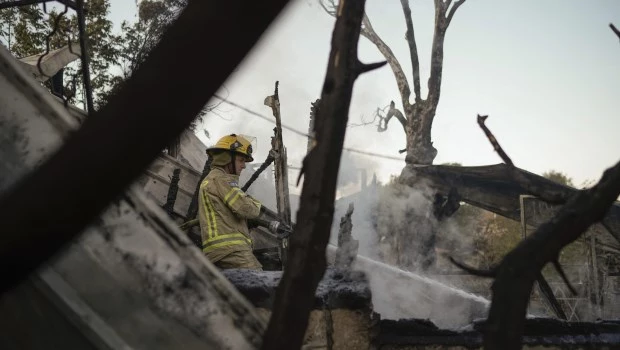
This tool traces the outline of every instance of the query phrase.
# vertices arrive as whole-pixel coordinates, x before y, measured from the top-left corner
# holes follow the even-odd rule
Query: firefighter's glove
[[[288,225],[280,223],[279,221],[271,221],[269,225],[269,230],[276,235],[278,239],[283,239],[288,237],[292,231],[292,230]]]

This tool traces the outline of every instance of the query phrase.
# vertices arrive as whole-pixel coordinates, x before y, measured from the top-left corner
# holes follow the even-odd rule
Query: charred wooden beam
[[[579,191],[567,200],[555,217],[538,227],[534,233],[528,237],[506,255],[492,273],[496,277],[492,287],[492,302],[484,332],[484,349],[521,349],[520,343],[524,330],[526,312],[534,282],[540,278],[542,268],[547,264],[552,262],[562,275],[563,273],[558,262],[559,254],[563,248],[577,239],[593,224],[603,219],[620,193],[620,162],[606,171],[599,182],[592,188]],[[478,116],[478,122],[498,153],[507,164],[513,179],[521,180],[521,173],[515,171],[514,165],[492,134],[484,124],[486,117]],[[541,190],[527,180],[525,181],[531,192]],[[546,201],[552,201],[561,197],[544,195]]]
[[[561,197],[567,199],[578,192],[577,189],[557,183],[541,176],[516,167],[510,170],[507,164],[495,164],[497,165],[466,167],[442,165],[435,165],[408,167],[413,169],[411,179],[406,174],[400,177],[407,183],[413,183],[414,177],[420,177],[429,181],[434,189],[445,195],[455,190],[461,201],[495,213],[516,221],[521,221],[520,204],[520,196],[526,194],[534,195],[543,192],[552,197]],[[601,222],[620,243],[620,203],[615,202]],[[517,179],[513,175],[515,171],[521,173]],[[529,184],[534,184],[534,192]]]
[[[186,220],[191,220],[197,217],[198,209],[198,199],[200,187],[202,182],[210,172],[212,160],[210,156],[208,156],[202,171],[200,179],[196,184],[196,188],[192,197],[186,216]]]
[[[338,236],[338,248],[336,252],[335,263],[336,267],[346,270],[350,270],[358,251],[359,243],[358,241],[352,238],[352,217],[354,206],[351,202],[347,211],[340,220],[340,228]]]
[[[289,266],[284,271],[283,278],[277,289],[274,309],[264,338],[263,349],[299,349],[308,324],[309,313],[312,306],[317,285],[325,273],[326,265],[326,250],[333,218],[338,171],[344,140],[354,82],[361,74],[382,66],[384,62],[370,65],[362,64],[357,57],[357,49],[364,10],[365,0],[340,0],[336,22],[332,38],[332,46],[315,125],[316,144],[304,160],[302,170],[305,177],[302,192],[295,231],[291,236]]]
[[[179,189],[178,182],[179,184],[181,169],[176,167],[173,171],[173,175],[171,179],[169,189],[167,195],[166,203],[163,206],[163,208],[169,216],[169,217],[174,218],[174,207],[176,200],[177,194]]]
[[[276,197],[277,211],[281,221],[287,225],[291,225],[291,218],[290,199],[288,183],[288,173],[286,148],[284,146],[282,134],[281,113],[279,95],[279,82],[276,80],[274,94],[265,98],[264,104],[271,108],[277,125],[274,129],[274,136],[272,139],[272,149],[270,153],[274,158],[275,175]],[[283,238],[280,243],[280,258],[284,267],[286,267],[288,260],[288,238]]]
[[[307,153],[309,153],[314,145],[315,144],[314,133],[314,123],[318,110],[320,102],[320,98],[314,101],[316,102],[311,102],[311,110],[310,115],[308,132],[307,149]]]
[[[34,172],[25,177],[0,199],[0,220],[2,227],[0,238],[0,265],[3,278],[0,284],[0,292],[9,288],[33,271],[79,234],[131,183],[136,179],[170,141],[184,130],[254,45],[264,31],[289,1],[283,0],[266,2],[228,1],[205,1],[189,1],[187,6],[148,57],[104,107],[85,120],[81,128],[68,137],[65,144]],[[200,55],[204,70],[182,63],[174,69],[160,69],[180,60],[187,51]],[[217,47],[223,51],[216,55],[196,52],[197,48],[205,50],[204,42],[209,42],[209,47]],[[144,131],[144,125],[150,125],[149,136],[136,143],[135,137]],[[235,23],[235,29],[222,34],[221,29],[229,26],[231,22]],[[106,181],[101,181],[102,173],[106,173]],[[111,167],[123,171],[110,171]]]
[[[520,340],[523,330],[526,311],[533,283],[543,267],[550,262],[556,261],[562,248],[574,241],[592,224],[603,219],[610,206],[620,193],[620,162],[613,167],[607,170],[598,184],[590,189],[580,191],[566,203],[555,217],[541,226],[531,235],[514,249],[506,255],[496,270],[496,279],[493,284],[492,289],[493,293],[492,302],[485,334],[485,348],[492,349],[520,349]]]

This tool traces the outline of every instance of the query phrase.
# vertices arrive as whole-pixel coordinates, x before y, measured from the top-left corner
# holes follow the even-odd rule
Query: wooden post
[[[279,82],[276,80],[274,95],[266,97],[264,101],[265,105],[271,107],[274,116],[276,120],[276,128],[274,128],[274,136],[272,139],[272,147],[274,158],[276,192],[277,208],[278,214],[284,224],[291,225],[291,216],[290,201],[288,183],[287,158],[286,149],[283,144],[279,96],[278,89]],[[288,259],[288,239],[282,239],[280,249],[280,254],[283,266],[284,268]]]
[[[186,220],[188,221],[196,218],[198,213],[198,199],[200,187],[202,182],[208,174],[210,172],[212,160],[210,156],[207,155],[207,159],[204,166],[199,180],[196,185],[195,191],[192,197],[186,216]]]
[[[180,175],[181,169],[176,167],[173,171],[173,176],[172,176],[167,197],[167,202],[163,205],[163,209],[166,211],[170,218],[174,218],[174,207],[176,200],[177,194],[179,189],[178,184],[180,179]]]

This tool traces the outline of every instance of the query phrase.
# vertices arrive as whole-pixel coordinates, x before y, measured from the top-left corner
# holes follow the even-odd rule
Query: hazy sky
[[[597,180],[603,170],[620,160],[620,114],[618,110],[620,101],[620,42],[607,25],[614,23],[620,27],[620,0],[522,0],[518,1],[468,0],[457,12],[447,32],[441,98],[433,126],[433,142],[439,153],[434,163],[459,162],[465,165],[495,164],[501,162],[476,123],[476,114],[489,114],[487,124],[517,166],[536,174],[552,169],[568,173],[577,185],[588,179]],[[274,82],[279,79],[283,123],[302,131],[307,131],[310,102],[319,97],[325,73],[334,21],[312,0],[293,1],[225,85],[229,99],[270,117],[272,111],[263,104],[264,97],[273,94]],[[389,65],[358,78],[354,91],[349,122],[358,123],[371,120],[377,107],[384,107],[393,99],[401,106],[395,81]],[[230,106],[221,105],[218,115],[209,115],[204,123],[212,138],[198,134],[206,143],[213,143],[222,134],[234,132],[258,136],[257,160],[262,162],[268,150],[272,127],[269,123]],[[398,0],[368,0],[366,9],[376,31],[393,50],[409,78],[411,70],[402,11]],[[349,147],[394,156],[405,146],[405,134],[394,119],[386,133],[376,133],[376,124],[348,128],[345,144]],[[421,65],[423,98],[426,94],[433,24],[433,2],[429,0],[411,1]],[[398,175],[405,162],[348,154],[346,170],[356,167],[369,169],[385,182],[391,174]],[[288,148],[289,163],[298,167],[306,148],[306,139],[284,130],[284,141]],[[113,21],[134,20],[136,8],[134,2],[126,0],[111,0]],[[364,63],[383,59],[372,43],[361,37],[358,55]],[[180,53],[179,64],[200,64],[199,60],[184,61],[192,53]]]

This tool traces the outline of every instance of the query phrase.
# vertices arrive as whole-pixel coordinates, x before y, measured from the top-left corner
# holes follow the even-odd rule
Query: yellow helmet
[[[214,146],[207,149],[207,153],[213,158],[213,151],[230,151],[244,156],[247,162],[251,162],[254,160],[252,156],[253,149],[250,141],[243,137],[239,135],[234,134],[230,134],[220,138]]]

